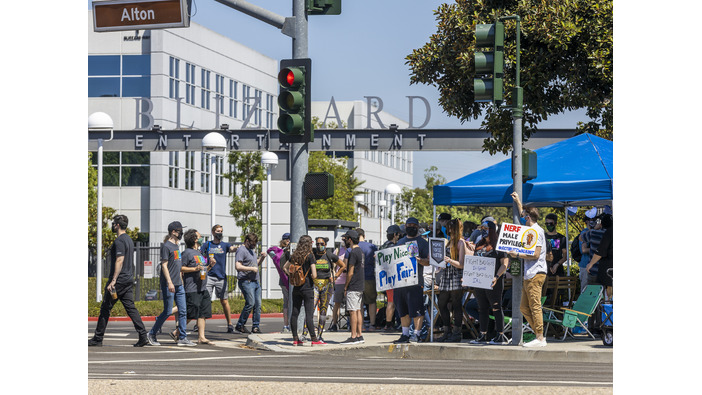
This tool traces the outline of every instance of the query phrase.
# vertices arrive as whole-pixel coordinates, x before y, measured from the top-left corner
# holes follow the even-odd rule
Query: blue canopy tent
[[[536,206],[557,207],[590,205],[611,204],[613,197],[613,142],[605,139],[586,133],[535,150],[537,157],[537,177],[523,184],[521,198],[523,203]],[[492,206],[512,206],[512,189],[511,158],[440,186],[434,186],[433,205]]]

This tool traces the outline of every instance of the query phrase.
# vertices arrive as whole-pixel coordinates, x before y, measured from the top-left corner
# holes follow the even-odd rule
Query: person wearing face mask
[[[221,303],[227,323],[228,333],[234,333],[234,326],[232,325],[230,307],[228,301],[228,291],[226,269],[226,261],[227,253],[236,251],[238,247],[227,242],[223,241],[223,228],[220,224],[212,227],[212,240],[206,242],[201,246],[200,251],[205,257],[208,257],[209,267],[208,267],[206,287],[211,296],[215,292]]]
[[[591,258],[590,251],[590,235],[597,225],[598,226],[596,218],[591,218],[587,223],[587,227],[582,231],[578,237],[579,241],[579,247],[582,255],[579,264],[579,272],[580,286],[581,293],[584,291],[588,284],[588,272],[586,269]]]
[[[533,228],[538,234],[534,254],[530,255],[513,251],[507,253],[512,258],[521,258],[523,262],[523,281],[520,310],[534,332],[536,338],[522,346],[526,347],[543,347],[547,345],[543,332],[543,315],[541,303],[542,288],[546,278],[547,265],[546,260],[546,243],[544,231],[537,223],[540,216],[538,209],[534,207],[523,207],[520,198],[514,191],[511,195],[520,213],[520,223]]]
[[[567,260],[567,241],[564,235],[561,234],[556,231],[557,219],[557,215],[553,213],[546,214],[545,220],[546,232],[545,231],[546,241],[550,247],[551,254],[547,254],[546,260],[547,260],[548,267],[547,276],[565,276],[565,271],[562,264]]]
[[[290,233],[284,233],[278,246],[273,246],[268,249],[267,252],[274,264],[279,275],[279,285],[281,288],[283,299],[283,333],[287,333],[291,331],[289,324],[289,311],[288,307],[289,303],[289,279],[282,266],[290,259]]]
[[[139,341],[133,346],[142,347],[148,343],[147,333],[133,299],[134,275],[134,265],[133,261],[134,251],[134,243],[126,232],[128,225],[128,219],[126,215],[117,215],[113,217],[112,230],[117,236],[110,249],[110,273],[108,277],[112,279],[105,287],[100,313],[94,335],[88,342],[88,346],[102,346],[102,342],[112,309],[118,300],[122,302],[123,307],[130,318],[139,336]],[[115,296],[112,296],[113,291]]]
[[[315,298],[315,304],[319,310],[318,339],[323,342],[322,335],[326,321],[327,311],[334,289],[334,277],[335,267],[345,268],[345,264],[341,261],[339,257],[326,248],[327,243],[329,239],[326,237],[316,237],[315,242],[314,255],[316,266],[317,277],[313,279]]]
[[[182,260],[178,245],[183,233],[183,228],[180,222],[174,221],[168,225],[168,229],[169,233],[161,246],[161,262],[160,283],[163,300],[164,308],[161,314],[157,317],[153,326],[147,335],[150,345],[155,346],[161,345],[156,338],[167,318],[172,314],[178,311],[176,331],[170,334],[178,346],[194,346],[196,344],[187,339],[185,330],[186,324],[186,317],[187,307],[184,287],[181,274]],[[172,308],[175,300],[176,308]]]
[[[441,236],[439,236],[444,238],[449,239],[448,230],[447,231],[447,226],[449,222],[452,218],[451,214],[447,213],[441,213],[438,217],[438,222],[440,226]]]
[[[410,249],[417,263],[416,267],[418,279],[418,284],[400,288],[397,288],[394,292],[395,305],[401,318],[402,335],[394,343],[398,344],[411,342],[416,343],[420,341],[420,334],[424,318],[423,289],[424,285],[423,266],[429,266],[429,246],[428,241],[419,236],[419,221],[415,218],[411,217],[406,220],[405,228],[406,236],[397,241],[396,246],[411,244],[415,245]],[[414,333],[410,333],[410,325],[413,320],[414,326]]]
[[[386,312],[386,325],[383,332],[395,332],[394,321],[395,306],[394,299],[394,291],[390,289],[385,291],[387,299]],[[384,249],[394,247],[397,242],[400,238],[401,230],[398,225],[392,225],[387,228],[386,236],[388,240],[382,245],[380,249]]]
[[[199,250],[203,239],[200,234],[196,229],[189,229],[183,236],[186,248],[181,255],[182,262],[181,273],[183,273],[183,278],[187,310],[187,323],[195,320],[197,324],[198,340],[198,344],[213,344],[205,336],[205,321],[212,317],[211,306],[211,297],[206,288],[206,280],[201,273],[207,269],[208,265],[206,259]]]
[[[261,333],[260,329],[261,299],[262,301],[261,288],[258,279],[259,266],[266,256],[266,252],[262,252],[257,262],[255,248],[258,242],[258,236],[254,233],[250,233],[245,236],[243,247],[238,248],[235,257],[237,276],[237,283],[245,299],[245,303],[235,328],[236,331],[243,334],[256,333]],[[250,331],[245,327],[249,314],[253,311],[252,331]]]

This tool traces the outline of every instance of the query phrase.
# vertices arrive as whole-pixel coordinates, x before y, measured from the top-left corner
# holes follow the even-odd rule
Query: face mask
[[[216,239],[221,240],[222,240],[223,236],[223,233],[215,233],[214,236]]]
[[[203,244],[204,238],[202,237],[200,237],[197,241],[198,244],[201,245]]]
[[[519,220],[521,225],[526,225],[526,217],[520,217],[520,219]]]
[[[412,237],[416,237],[418,234],[418,228],[411,227],[407,227],[406,230],[407,236]]]
[[[320,252],[324,252],[326,249],[326,245],[322,244],[317,244],[316,247],[319,253]]]
[[[351,240],[347,239],[344,242],[344,244],[347,249],[350,248],[351,248],[352,244]]]
[[[442,225],[441,230],[444,235],[448,235],[447,230],[445,226],[443,226]]]
[[[115,233],[117,233],[118,229],[118,227],[116,223],[113,223],[112,226],[112,231]]]
[[[488,230],[484,230],[484,229],[479,232],[481,232],[481,236],[484,238],[488,236]]]
[[[554,231],[555,229],[555,225],[546,225],[547,230],[550,232]]]

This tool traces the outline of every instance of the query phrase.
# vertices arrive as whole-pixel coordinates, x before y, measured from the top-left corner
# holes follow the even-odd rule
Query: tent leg
[[[431,298],[430,324],[430,342],[434,342],[434,298],[435,292],[434,294],[435,274],[434,267],[430,266],[432,271]],[[433,205],[433,234],[432,232],[433,237],[436,237],[436,205]]]

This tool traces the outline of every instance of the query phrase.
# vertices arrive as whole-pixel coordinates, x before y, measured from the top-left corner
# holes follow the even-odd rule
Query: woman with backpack
[[[306,325],[311,336],[312,341],[312,345],[320,345],[325,343],[317,338],[315,331],[313,319],[314,309],[314,299],[313,280],[317,278],[316,265],[315,258],[312,249],[313,239],[307,235],[303,235],[299,240],[298,244],[289,261],[284,264],[284,271],[289,275],[289,282],[293,287],[292,297],[293,301],[293,307],[290,321],[293,337],[293,346],[302,346],[303,342],[299,339],[297,323],[301,307],[304,301]]]

